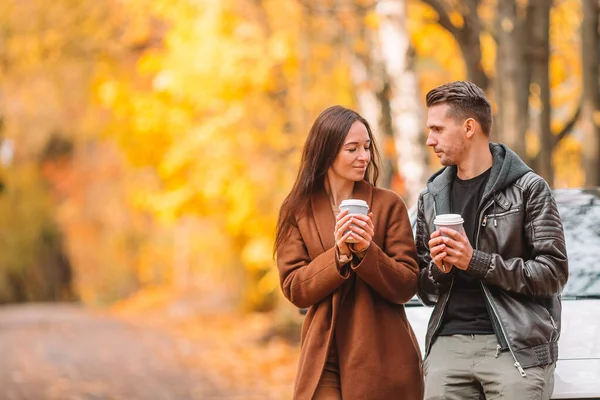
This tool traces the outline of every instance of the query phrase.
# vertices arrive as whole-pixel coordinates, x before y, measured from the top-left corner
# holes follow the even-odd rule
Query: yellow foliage
[[[380,23],[379,19],[379,15],[378,13],[374,11],[369,11],[365,16],[365,21],[364,19],[365,25],[366,27],[371,29],[374,30],[378,29]]]
[[[264,297],[278,290],[280,286],[279,275],[277,269],[275,265],[271,264],[265,275],[260,279],[257,286],[258,292],[263,294]]]
[[[449,32],[436,23],[437,15],[433,9],[419,1],[408,1],[408,12],[410,16],[407,27],[411,37],[412,42],[419,57],[419,77],[421,93],[425,93],[434,87],[450,81],[465,79],[466,71],[459,46]]]
[[[462,28],[464,25],[464,21],[463,17],[460,13],[456,11],[453,11],[449,13],[450,21],[451,19],[452,24],[458,28]]]
[[[263,270],[272,266],[272,237],[260,237],[251,239],[245,244],[240,257],[249,270]]]
[[[142,255],[131,260],[115,255],[112,259],[136,264],[131,275],[144,286],[173,274],[173,244],[168,240],[184,219],[192,216],[212,224],[193,234],[190,264],[215,269],[240,268],[248,280],[248,302],[261,309],[261,302],[278,290],[277,273],[271,259],[271,244],[279,206],[295,178],[302,145],[311,122],[322,109],[335,103],[353,107],[355,101],[350,70],[351,56],[369,54],[369,35],[379,27],[380,21],[372,0],[355,0],[335,14],[308,11],[301,2],[274,0],[255,1],[129,0],[121,5],[127,23],[126,41],[137,53],[101,64],[90,86],[95,100],[110,114],[110,121],[103,125],[105,136],[118,142],[132,164],[151,178],[131,184],[127,199],[165,232],[150,232],[148,242],[136,248]],[[552,7],[552,49],[550,66],[554,131],[558,131],[573,112],[581,91],[581,71],[577,25],[582,18],[578,0],[563,0]],[[458,44],[448,32],[438,25],[436,11],[417,0],[409,0],[407,25],[415,52],[421,94],[445,82],[466,78],[466,70]],[[566,186],[579,182],[582,173],[563,174],[564,165],[574,165],[579,150],[573,140],[562,143],[556,155],[558,182]],[[23,65],[34,65],[41,55],[35,35],[24,35],[10,44],[9,51],[20,53]],[[494,77],[496,45],[491,34],[481,35],[482,67],[489,76]],[[493,26],[495,1],[481,1],[478,10],[485,26]],[[64,39],[56,26],[51,26],[41,41],[54,49]],[[527,148],[531,155],[539,150],[539,138],[532,132],[527,132]],[[214,246],[229,256],[215,255],[208,263],[196,256],[202,252],[210,253]],[[531,109],[540,110],[539,89],[532,87]],[[463,17],[453,10],[449,15],[455,27],[464,27]],[[396,154],[392,141],[381,146],[387,156]],[[334,6],[334,2],[314,2],[316,10]],[[361,4],[369,9],[365,15],[352,11]],[[93,291],[85,289],[84,298],[94,298]],[[514,28],[504,20],[504,29]],[[42,6],[42,1],[27,2]]]
[[[335,103],[352,105],[351,79],[344,53],[336,50],[327,39],[331,33],[331,23],[318,17],[302,20],[302,9],[292,2],[266,1],[260,6],[246,0],[200,3],[178,0],[168,7],[165,1],[132,0],[132,9],[148,5],[154,17],[165,21],[169,27],[160,46],[144,52],[137,63],[134,80],[106,76],[99,79],[95,87],[99,101],[121,117],[114,122],[114,131],[135,165],[151,166],[160,181],[160,185],[135,194],[131,201],[167,226],[173,226],[182,216],[194,214],[204,218],[218,218],[236,245],[231,249],[248,273],[250,289],[246,301],[257,307],[277,290],[272,258],[272,242],[278,209],[295,176],[300,148],[311,120],[325,107]],[[299,29],[308,22],[310,30]]]
[[[553,164],[555,171],[555,187],[559,188],[572,187],[583,187],[585,180],[585,172],[582,167],[580,162],[581,156],[581,145],[579,141],[572,136],[568,136],[560,142],[553,156]]]
[[[484,32],[480,38],[481,43],[482,63],[483,70],[485,71],[488,76],[492,77],[495,75],[496,53],[496,43],[491,34]]]

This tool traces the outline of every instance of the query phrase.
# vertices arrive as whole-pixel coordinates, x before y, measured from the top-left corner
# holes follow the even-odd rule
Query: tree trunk
[[[370,123],[381,157],[379,185],[390,189],[395,171],[395,159],[387,149],[387,144],[392,131],[389,126],[387,109],[389,109],[389,104],[386,87],[388,87],[387,78],[384,71],[378,63],[373,64],[372,60],[366,60],[353,54],[350,68],[355,89],[355,94],[360,114]]]
[[[387,99],[385,95],[388,78],[381,60],[381,50],[376,39],[376,33],[364,25],[365,11],[357,6],[354,14],[359,20],[356,33],[344,29],[343,25],[338,26],[339,34],[343,39],[342,41],[350,58],[350,70],[353,83],[355,96],[360,114],[370,123],[381,157],[379,186],[390,188],[395,171],[395,160],[394,155],[385,150],[391,134],[385,113]],[[356,42],[365,44],[357,49]],[[342,3],[336,3],[339,8]]]
[[[457,3],[456,9],[450,11],[460,13],[464,22],[462,28],[453,24],[446,6],[441,0],[422,0],[437,12],[438,16],[438,23],[454,37],[460,48],[467,71],[467,79],[483,89],[485,92],[489,88],[490,80],[482,66],[482,58],[480,40],[480,36],[483,30],[482,24],[477,9],[480,0],[465,0]]]
[[[419,101],[417,76],[412,68],[411,49],[408,33],[406,29],[406,5],[404,0],[386,1],[378,2],[376,10],[381,17],[379,29],[379,38],[383,63],[389,79],[389,109],[395,142],[396,151],[398,155],[398,171],[404,180],[406,189],[405,200],[409,206],[415,204],[426,179],[426,156],[424,148],[424,138],[422,126],[422,109]]]
[[[496,133],[498,140],[503,142],[525,160],[525,136],[528,120],[528,88],[526,60],[523,47],[524,39],[523,28],[517,15],[517,6],[514,0],[499,0],[497,14],[497,48],[496,63],[497,67],[496,90],[496,98],[498,107]]]
[[[551,131],[550,77],[549,76],[549,55],[550,51],[549,40],[550,14],[551,2],[546,0],[530,0],[527,12],[528,28],[531,29],[528,52],[527,56],[531,66],[532,94],[538,98],[537,106],[532,107],[531,113],[533,129],[540,139],[540,149],[533,166],[542,177],[553,187],[554,175],[552,163],[552,158],[555,141],[556,141]]]
[[[600,186],[600,102],[599,65],[600,61],[599,50],[599,21],[600,5],[598,0],[583,0],[583,21],[581,26],[582,46],[583,94],[581,128],[583,132],[583,164],[586,176],[584,184],[588,187],[595,187]]]
[[[458,42],[466,64],[468,79],[474,83],[485,91],[489,88],[490,80],[483,69],[482,62],[482,57],[480,40],[480,36],[483,30],[481,21],[477,9],[479,0],[468,0],[461,4],[466,8],[463,14],[464,23],[463,27],[459,33],[459,38]]]

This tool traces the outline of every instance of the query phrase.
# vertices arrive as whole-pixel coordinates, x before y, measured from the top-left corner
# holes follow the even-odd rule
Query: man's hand
[[[428,243],[432,260],[436,266],[441,272],[446,273],[450,273],[453,266],[447,263],[444,263],[444,260],[447,255],[446,249],[446,245],[443,243],[440,231],[435,231],[430,235],[430,239]]]
[[[441,236],[437,238],[438,242],[441,246],[445,246],[443,251],[447,254],[443,260],[446,263],[454,265],[457,269],[466,270],[472,258],[473,253],[473,249],[465,232],[460,233],[452,229],[441,227],[440,232],[446,236]]]

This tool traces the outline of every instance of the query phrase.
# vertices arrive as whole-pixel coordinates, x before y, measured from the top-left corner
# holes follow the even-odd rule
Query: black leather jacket
[[[515,366],[522,376],[526,376],[525,368],[552,363],[557,360],[561,310],[560,294],[568,278],[568,263],[562,223],[550,189],[546,182],[522,162],[517,155],[504,145],[490,143],[493,159],[492,171],[477,212],[479,223],[477,230],[473,256],[466,272],[480,278],[493,326],[502,350],[510,350],[515,360]],[[424,303],[435,307],[429,322],[426,338],[426,354],[428,354],[440,326],[453,283],[453,273],[445,275],[432,263],[428,245],[429,236],[435,229],[432,221],[436,215],[450,212],[449,200],[451,184],[456,174],[456,167],[446,167],[430,178],[426,190],[418,197],[417,246],[420,270],[418,295]]]

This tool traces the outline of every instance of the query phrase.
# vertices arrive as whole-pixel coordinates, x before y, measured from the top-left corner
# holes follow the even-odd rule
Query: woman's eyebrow
[[[344,144],[344,146],[353,145],[359,145],[359,142],[353,141],[355,142],[349,142]],[[371,140],[368,140],[364,143],[366,144],[370,144],[371,142]]]

